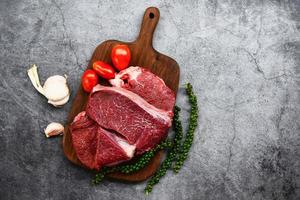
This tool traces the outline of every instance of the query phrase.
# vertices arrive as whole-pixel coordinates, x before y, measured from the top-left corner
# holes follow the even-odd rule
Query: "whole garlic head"
[[[69,90],[67,84],[66,78],[62,76],[58,75],[56,75],[49,77],[45,82],[43,88],[45,92],[45,96],[50,100],[54,101],[58,101],[63,99],[67,96],[69,95]]]
[[[67,78],[65,74],[65,76],[55,75],[48,78],[45,82],[43,88],[40,83],[36,65],[32,65],[32,67],[27,71],[30,79],[34,87],[43,95],[48,99],[48,103],[54,105],[52,106],[58,107],[63,105],[68,102],[70,96],[70,92],[67,83]]]
[[[55,106],[59,106],[63,105],[68,101],[70,94],[66,78],[62,76],[58,75],[56,75],[49,77],[45,82],[43,87],[45,94],[46,98],[48,99],[48,103],[49,103]]]

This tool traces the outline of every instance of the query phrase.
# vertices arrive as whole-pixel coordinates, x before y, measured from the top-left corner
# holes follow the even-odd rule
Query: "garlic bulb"
[[[55,75],[48,78],[45,82],[43,88],[40,83],[39,78],[37,71],[37,67],[38,66],[34,65],[28,70],[28,75],[32,83],[36,89],[48,99],[48,103],[54,105],[52,106],[58,107],[63,105],[68,102],[70,94],[70,92],[67,83],[67,77],[65,76]]]
[[[67,96],[69,95],[69,90],[67,85],[66,78],[62,76],[58,75],[56,75],[49,77],[45,82],[43,88],[45,92],[45,96],[50,100],[54,101],[58,101],[63,99]]]
[[[64,130],[63,124],[62,126],[61,124],[56,122],[53,122],[49,124],[44,131],[46,136],[46,137],[50,137],[62,134]]]
[[[67,85],[67,81],[65,77],[59,75],[55,75],[50,77],[45,81],[43,88],[45,93],[44,94],[48,100],[48,104],[49,103],[57,107],[58,106],[64,105],[68,100],[70,95],[69,89]]]

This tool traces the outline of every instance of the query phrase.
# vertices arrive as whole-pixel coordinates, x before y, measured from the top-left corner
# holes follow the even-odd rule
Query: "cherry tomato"
[[[87,92],[91,92],[94,86],[98,84],[98,76],[94,70],[89,69],[85,71],[82,76],[82,85],[83,89]]]
[[[118,70],[122,70],[128,67],[129,63],[130,63],[131,55],[130,51],[127,45],[115,45],[112,50],[111,57],[112,61],[114,65]]]
[[[100,76],[106,79],[111,79],[115,77],[115,71],[113,67],[106,63],[101,61],[97,61],[93,63],[93,70]]]

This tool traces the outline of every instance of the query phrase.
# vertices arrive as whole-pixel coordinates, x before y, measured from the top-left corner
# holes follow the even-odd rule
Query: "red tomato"
[[[86,70],[83,74],[82,79],[82,85],[83,89],[87,92],[91,92],[94,86],[98,84],[98,77],[95,71],[90,69]]]
[[[113,67],[106,63],[101,61],[97,61],[93,63],[93,70],[100,76],[106,79],[111,79],[115,77],[115,71]]]
[[[130,51],[127,45],[115,45],[112,50],[111,57],[112,61],[114,65],[118,70],[122,70],[128,67],[129,63],[130,63],[131,55]]]

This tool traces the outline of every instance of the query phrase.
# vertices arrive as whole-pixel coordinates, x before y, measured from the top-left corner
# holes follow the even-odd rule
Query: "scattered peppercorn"
[[[173,128],[175,132],[175,134],[173,142],[173,146],[168,153],[166,158],[162,163],[159,170],[154,174],[148,182],[146,187],[144,191],[145,191],[146,194],[149,194],[152,190],[154,185],[158,183],[161,177],[162,177],[166,174],[167,170],[171,168],[172,163],[176,157],[177,154],[180,148],[180,143],[182,139],[183,135],[182,129],[182,125],[179,119],[179,115],[180,109],[178,106],[175,106],[174,109]]]
[[[185,139],[183,143],[177,159],[173,169],[175,173],[178,173],[182,166],[185,160],[187,159],[188,153],[192,145],[194,136],[194,133],[197,126],[198,115],[198,111],[197,98],[193,91],[193,88],[191,84],[189,82],[186,87],[186,90],[191,107],[190,114],[189,124],[187,133],[185,137]]]

